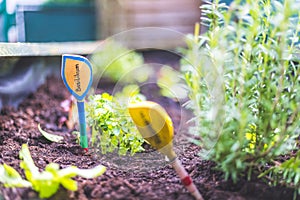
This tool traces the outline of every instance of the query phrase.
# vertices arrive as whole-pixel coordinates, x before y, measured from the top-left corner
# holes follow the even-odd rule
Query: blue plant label
[[[69,91],[77,100],[82,101],[85,97],[91,86],[92,82],[92,68],[91,64],[88,59],[82,56],[65,54],[62,57],[61,75],[64,83]]]

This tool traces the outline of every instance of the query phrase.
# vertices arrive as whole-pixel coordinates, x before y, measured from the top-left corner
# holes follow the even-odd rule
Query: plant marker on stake
[[[87,93],[91,86],[92,82],[92,70],[91,63],[85,57],[77,55],[72,55],[66,54],[62,56],[62,60],[61,75],[64,83],[69,91],[77,100],[78,113],[80,126],[80,144],[83,149],[88,152],[88,140],[86,130],[85,114],[84,105],[84,99]]]
[[[173,167],[179,176],[183,184],[194,197],[198,200],[203,200],[203,198],[194,184],[191,178],[183,167],[181,163],[173,149],[173,142],[172,144],[174,130],[171,119],[165,110],[158,104],[154,102],[148,101],[143,101],[145,102],[130,103],[128,107],[130,115],[144,139],[148,141],[153,147],[163,154],[167,156],[171,163]]]

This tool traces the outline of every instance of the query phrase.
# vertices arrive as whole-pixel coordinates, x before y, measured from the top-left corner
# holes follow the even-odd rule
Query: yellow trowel
[[[166,111],[158,104],[154,102],[148,101],[142,101],[144,102],[130,103],[128,107],[130,115],[138,129],[143,138],[150,143],[150,145],[166,156],[170,160],[173,167],[176,171],[180,178],[183,184],[194,197],[198,200],[203,200],[203,198],[194,184],[191,178],[183,167],[181,163],[173,149],[173,136],[174,131],[172,121]]]

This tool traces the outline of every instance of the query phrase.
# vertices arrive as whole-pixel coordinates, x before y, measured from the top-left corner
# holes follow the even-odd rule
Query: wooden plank
[[[98,6],[99,4],[101,9],[100,14],[101,20],[100,18],[101,24],[97,26],[101,26],[100,30],[102,35],[101,36],[102,39],[105,39],[105,37],[112,35],[121,31],[125,30],[127,26],[127,21],[125,9],[121,6],[121,2],[117,0],[97,0]]]
[[[161,27],[168,26],[175,26],[188,25],[193,27],[195,23],[200,21],[200,12],[198,13],[194,12],[186,13],[188,12],[180,13],[172,12],[169,12],[165,13],[157,13],[153,14],[149,13],[138,13],[140,14],[130,13],[128,16],[131,20],[128,22],[136,27],[147,26],[157,26]]]
[[[177,40],[173,37],[167,34],[154,31],[149,33],[144,28],[142,32],[138,31],[132,35],[131,30],[137,28],[150,27],[165,28],[183,35],[189,33],[193,33],[195,23],[200,21],[201,12],[199,7],[202,1],[200,0],[97,0],[97,3],[101,5],[102,17],[102,33],[105,38],[112,36],[116,39],[120,37],[122,41],[128,41],[128,46],[134,48],[144,47],[146,45],[155,46],[163,48],[173,48],[185,45],[182,39]],[[168,32],[167,30],[162,32]]]
[[[129,12],[149,13],[166,12],[178,12],[187,11],[191,12],[195,11],[200,10],[199,7],[202,1],[198,0],[126,0],[128,1],[121,2],[122,6]]]
[[[90,42],[74,42],[40,43],[0,43],[0,57],[5,57],[38,56],[59,56],[63,54],[78,54],[85,55],[90,54],[97,50],[100,45],[101,41],[92,41]]]
[[[192,32],[192,30],[190,31],[190,27],[186,26],[187,27],[182,27],[181,26],[180,31],[175,30],[171,27],[167,28],[150,28],[152,27],[144,28],[140,28],[134,29],[131,31],[127,32],[126,36],[118,38],[117,39],[124,45],[130,48],[136,49],[145,49],[152,48],[167,49],[176,48],[180,46],[185,46],[186,34]]]
[[[128,32],[126,39],[134,38],[135,39],[138,41],[148,40],[153,42],[156,41],[160,41],[169,40],[173,41],[174,39],[178,40],[179,39],[184,39],[188,33],[192,33],[194,31],[188,26],[184,26],[180,27],[168,27],[153,29],[153,31],[147,31],[151,29],[145,29],[145,31],[142,30],[143,28],[137,31]]]
[[[165,50],[170,50],[175,49],[179,47],[185,47],[186,45],[186,43],[182,40],[167,40],[162,38],[157,40],[138,40],[138,38],[134,38],[136,39],[128,39],[126,42],[126,46],[132,49],[145,50],[153,49],[158,50],[156,49]]]

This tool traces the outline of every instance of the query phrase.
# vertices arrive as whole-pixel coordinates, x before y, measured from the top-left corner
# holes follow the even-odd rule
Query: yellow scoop
[[[144,139],[150,143],[150,145],[168,157],[173,167],[176,171],[180,178],[183,184],[194,197],[198,200],[203,200],[203,198],[198,190],[194,184],[191,178],[183,167],[180,161],[177,157],[173,149],[173,142],[172,144],[174,130],[173,125],[171,119],[165,110],[158,104],[154,102],[148,101],[133,103],[129,104],[128,108],[130,115]]]
[[[142,101],[144,102],[133,103],[128,106],[129,112],[140,133],[146,141],[148,141],[152,147],[153,147],[168,157],[169,160],[172,160],[176,158],[176,154],[173,150],[173,146],[172,142],[173,138],[173,133],[174,131],[172,121],[167,113],[159,104],[149,101]]]

